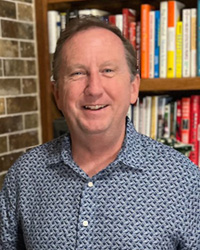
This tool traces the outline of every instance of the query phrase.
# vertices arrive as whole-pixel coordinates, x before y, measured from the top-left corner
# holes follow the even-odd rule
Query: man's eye
[[[82,71],[74,71],[76,72],[72,72],[70,75],[70,78],[73,80],[77,80],[81,78],[86,76],[86,72]]]
[[[103,72],[106,73],[110,73],[114,71],[111,69],[104,69]]]

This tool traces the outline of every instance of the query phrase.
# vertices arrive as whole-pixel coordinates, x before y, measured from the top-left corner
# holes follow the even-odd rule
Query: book
[[[171,131],[170,130],[171,126],[170,121],[171,123],[171,116],[170,111],[171,113],[171,107],[170,107],[171,105],[168,101],[165,105],[164,116],[164,133],[163,137],[166,138],[170,138]]]
[[[157,124],[158,118],[157,120],[158,116],[158,96],[152,96],[152,100],[151,113],[151,132],[150,137],[155,140],[157,139]]]
[[[145,134],[146,118],[146,98],[144,97],[140,97],[139,102],[139,132],[143,134]]]
[[[136,22],[131,22],[129,25],[129,38],[130,42],[135,50],[136,48]]]
[[[176,67],[176,26],[178,21],[180,21],[181,11],[181,10],[184,6],[184,4],[180,2],[176,1],[168,1],[168,18],[167,37],[167,76],[168,78],[172,78],[175,77]]]
[[[168,2],[166,1],[161,1],[160,4],[160,68],[160,78],[166,78],[167,76],[167,34],[168,16]]]
[[[141,77],[144,78],[149,78],[149,13],[153,8],[154,7],[149,4],[142,4],[141,7]]]
[[[153,10],[149,12],[149,78],[154,78],[154,65],[155,49],[155,10],[154,12]]]
[[[155,41],[154,58],[154,78],[159,78],[159,62],[160,64],[159,60],[160,44],[160,12],[161,11],[157,10],[155,12]]]
[[[191,38],[190,36],[191,32],[190,33],[191,25],[191,13],[190,9],[184,9],[183,12],[183,47],[182,51],[183,55],[182,62],[182,76],[185,77],[190,77],[190,60],[191,44],[190,46]]]
[[[198,128],[200,120],[200,96],[198,95],[192,95],[191,98],[191,107],[190,127],[190,136],[189,143],[193,145],[192,150],[189,155],[190,160],[197,165],[198,165],[199,157],[199,143],[198,132]]]
[[[109,15],[108,19],[110,24],[116,25],[116,19],[115,15]]]
[[[137,67],[140,71],[141,66],[140,68],[140,55],[141,55],[140,51],[141,47],[140,49],[141,45],[141,26],[139,21],[137,22],[136,23],[136,51],[137,63]]]
[[[140,117],[139,108],[139,99],[138,97],[137,101],[133,106],[133,123],[135,128],[138,133],[139,130],[139,115]]]
[[[197,0],[197,75],[200,76],[200,0]]]
[[[145,135],[150,137],[151,135],[151,120],[152,104],[152,98],[151,96],[147,96],[145,97],[146,101],[145,99],[146,103],[146,118],[145,131]]]
[[[177,102],[176,109],[176,139],[177,141],[181,141],[181,129],[182,113],[182,103],[180,99],[175,102]]]
[[[58,24],[59,18],[60,16],[58,11],[54,11],[50,10],[52,11],[48,11],[48,31],[49,49],[49,53],[52,54],[55,52],[57,40],[59,36]]]
[[[131,22],[135,22],[136,20],[136,10],[128,8],[124,8],[122,9],[123,21],[123,34],[125,38],[130,39],[129,26]]]
[[[176,77],[178,78],[182,77],[182,21],[178,21],[177,23],[176,34]]]
[[[115,25],[119,28],[122,33],[123,33],[123,15],[122,14],[119,14],[115,15]]]
[[[97,9],[82,9],[78,10],[78,12],[79,18],[81,18],[85,16],[97,16],[95,17],[102,16],[108,16],[110,13],[108,11]]]
[[[157,125],[157,138],[160,139],[164,137],[165,120],[164,118],[165,114],[165,106],[167,101],[167,97],[163,96],[159,96],[158,101],[158,116],[157,120],[158,118]]]
[[[191,77],[195,77],[197,74],[197,59],[196,42],[197,41],[196,39],[197,35],[196,37],[197,19],[197,10],[196,8],[192,8],[191,11],[191,60],[190,58],[191,64],[190,63],[191,70],[190,68],[191,73]]]
[[[181,128],[181,142],[188,144],[189,143],[190,133],[190,97],[183,97],[181,101],[182,101],[182,111]]]

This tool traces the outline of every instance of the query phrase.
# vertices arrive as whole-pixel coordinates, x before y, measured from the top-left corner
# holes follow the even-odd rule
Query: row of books
[[[187,145],[192,145],[192,149],[189,155],[189,157],[196,165],[200,165],[200,149],[199,145],[200,141],[199,131],[200,125],[200,95],[194,95],[187,97],[182,97],[179,99],[174,99],[174,97],[162,95],[163,96],[152,96],[140,97],[135,105],[131,105],[129,109],[128,116],[133,122],[136,130],[141,133],[146,135],[156,140],[168,139],[170,138]]]
[[[189,9],[182,3],[177,1],[161,1],[159,10],[154,10],[154,7],[149,4],[142,4],[141,7],[141,78],[155,78],[159,77],[163,78],[186,77],[194,77],[200,74],[200,65],[198,62],[197,58],[200,48],[197,42],[199,34],[197,29],[199,20],[198,19],[198,13],[200,14],[199,2],[198,7]]]
[[[64,12],[52,11],[48,11],[49,48],[49,53],[54,53],[57,40],[60,36],[60,32],[65,28],[70,20],[77,17],[81,18],[84,16],[97,16],[103,20],[111,23],[117,26],[122,32],[125,37],[128,38],[136,50],[137,54],[138,67],[141,69],[141,78],[158,78],[191,77],[200,76],[200,28],[200,17],[200,0],[197,0],[197,8],[187,9],[183,3],[176,1],[160,1],[160,10],[155,10],[155,8],[149,4],[142,4],[141,7],[140,20],[136,20],[137,14],[134,9],[127,8],[123,8],[121,13],[113,15],[106,11],[97,9],[67,10]]]

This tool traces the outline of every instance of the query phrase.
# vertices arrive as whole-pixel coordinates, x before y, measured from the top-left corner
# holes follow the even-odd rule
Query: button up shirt
[[[7,175],[4,186],[1,192],[0,215],[0,250],[98,250],[102,249],[109,250],[199,250],[200,246],[200,171],[189,159],[172,149],[136,132],[131,122],[127,121],[126,134],[123,145],[116,159],[104,169],[91,178],[73,162],[69,136],[63,136],[50,142],[35,148],[24,155],[12,166]]]

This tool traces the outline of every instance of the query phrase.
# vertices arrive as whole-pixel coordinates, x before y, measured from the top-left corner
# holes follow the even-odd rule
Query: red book
[[[177,104],[176,117],[176,139],[177,141],[181,141],[181,128],[182,112],[182,104],[181,100],[177,100]]]
[[[190,140],[190,97],[183,97],[182,100],[182,113],[181,130],[181,141],[184,143],[188,144],[190,142],[189,138]]]
[[[141,77],[144,78],[149,78],[149,13],[153,8],[154,7],[148,4],[142,4],[141,7]]]
[[[135,50],[136,48],[136,22],[131,22],[129,25],[129,39]]]
[[[122,9],[123,19],[123,34],[125,38],[129,39],[129,25],[131,22],[135,22],[136,20],[136,10],[128,8],[124,8]]]
[[[115,15],[110,15],[108,19],[109,19],[109,23],[115,25],[116,25],[116,19]]]
[[[199,151],[199,147],[198,132],[198,128],[200,120],[200,96],[198,95],[192,95],[191,98],[191,105],[190,128],[190,144],[194,145],[193,146],[193,148],[189,156],[190,160],[197,165],[198,165]]]

